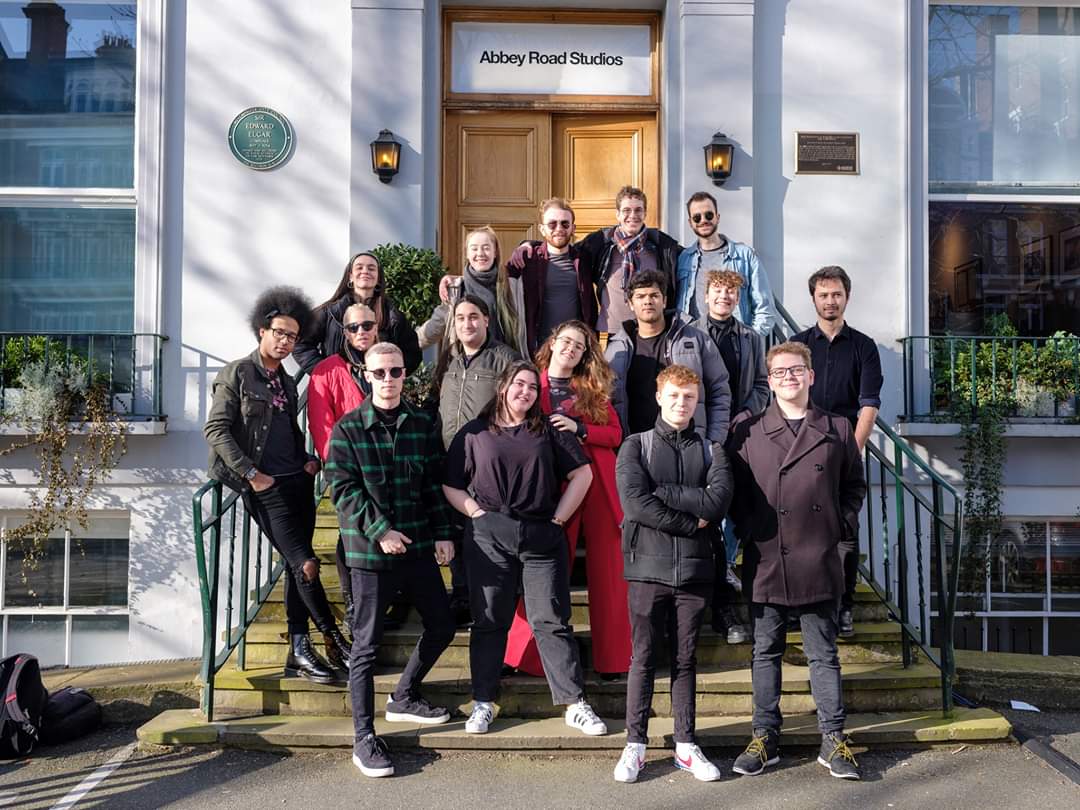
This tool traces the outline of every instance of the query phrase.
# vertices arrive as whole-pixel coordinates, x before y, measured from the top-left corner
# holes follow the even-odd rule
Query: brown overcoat
[[[791,430],[774,400],[760,415],[739,417],[733,424],[727,446],[736,488],[730,510],[737,536],[743,541],[743,580],[746,597],[753,602],[797,606],[841,598],[844,588],[844,575],[837,547],[839,540],[858,536],[858,515],[867,490],[860,455],[849,420],[810,405],[797,435]]]

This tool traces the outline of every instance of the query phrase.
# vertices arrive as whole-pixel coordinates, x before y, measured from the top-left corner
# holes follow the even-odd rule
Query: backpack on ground
[[[0,661],[0,693],[3,697],[3,704],[0,708],[0,757],[9,759],[28,755],[39,740],[43,713],[48,697],[48,693],[43,683],[37,658],[28,654],[16,654]]]
[[[57,745],[77,739],[94,731],[100,726],[102,718],[102,708],[86,690],[75,687],[64,687],[49,696],[48,701],[44,709],[41,732],[41,743],[47,745]]]

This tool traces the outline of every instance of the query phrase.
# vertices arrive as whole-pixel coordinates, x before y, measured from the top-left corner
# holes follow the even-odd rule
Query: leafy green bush
[[[67,346],[63,341],[51,339],[45,336],[38,335],[26,337],[13,337],[6,340],[3,346],[3,355],[0,359],[0,369],[4,388],[18,388],[22,386],[22,370],[32,363],[42,363],[47,360],[49,365],[60,364],[68,354]],[[78,362],[82,360],[71,353],[70,362]]]
[[[438,283],[440,278],[449,272],[438,255],[432,250],[399,243],[394,245],[386,244],[376,247],[373,251],[384,271],[388,296],[415,327],[429,318],[438,301]]]

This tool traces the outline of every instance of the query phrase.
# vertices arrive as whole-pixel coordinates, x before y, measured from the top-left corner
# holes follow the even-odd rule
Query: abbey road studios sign
[[[456,93],[563,94],[647,96],[652,92],[651,30],[648,25],[550,24],[530,23],[453,22],[451,37],[452,58],[450,91]]]
[[[252,107],[241,112],[233,121],[229,129],[228,138],[230,149],[238,161],[253,169],[260,170],[274,169],[290,157],[294,142],[293,128],[284,115],[267,107]]]
[[[829,133],[825,132],[796,132],[796,174],[859,175],[859,133],[851,132]]]

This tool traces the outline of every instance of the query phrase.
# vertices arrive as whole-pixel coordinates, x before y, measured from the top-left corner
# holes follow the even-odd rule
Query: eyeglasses
[[[405,371],[404,367],[393,367],[385,369],[367,369],[376,380],[383,381],[388,373],[391,378],[398,379],[404,375]]]
[[[562,336],[556,339],[555,343],[563,347],[569,347],[582,352],[585,350],[586,346],[580,342],[573,339],[568,336]]]
[[[544,223],[548,230],[553,231],[557,228],[561,228],[565,230],[569,230],[573,224],[572,221],[566,220],[552,220]]]
[[[712,222],[715,217],[715,212],[711,211],[705,211],[707,212],[694,214],[691,218],[694,224],[699,224],[703,218],[707,222]]]
[[[350,333],[355,335],[358,331],[371,332],[375,327],[377,322],[368,320],[370,321],[353,322],[344,325],[344,329]]]
[[[279,328],[271,328],[271,332],[275,340],[283,340],[289,343],[295,343],[298,339],[299,335]]]
[[[631,215],[644,216],[645,212],[645,207],[640,207],[638,208],[622,208],[618,210],[618,213],[625,218],[631,216]]]
[[[797,365],[784,368],[782,367],[769,370],[769,374],[773,379],[778,380],[784,379],[789,372],[793,377],[800,378],[806,375],[808,368],[806,365]]]

